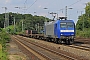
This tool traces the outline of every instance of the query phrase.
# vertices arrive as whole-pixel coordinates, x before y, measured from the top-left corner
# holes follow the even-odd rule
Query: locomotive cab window
[[[61,28],[73,28],[74,26],[74,24],[70,22],[61,22],[60,25]]]
[[[68,23],[67,24],[68,29],[69,28],[73,28],[74,26],[74,24],[70,22]]]
[[[60,27],[62,28],[66,28],[66,23],[60,23]]]

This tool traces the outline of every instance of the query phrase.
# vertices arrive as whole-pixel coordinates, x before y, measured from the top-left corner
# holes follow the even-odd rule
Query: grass
[[[1,60],[2,54],[2,47],[0,43],[0,60]]]
[[[0,45],[0,51],[2,48],[1,43]]]
[[[7,60],[7,55],[5,54],[8,54],[2,51],[2,47],[0,43],[0,60]]]

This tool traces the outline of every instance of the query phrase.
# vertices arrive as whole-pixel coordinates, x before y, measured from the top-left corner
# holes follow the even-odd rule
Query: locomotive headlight
[[[61,35],[63,35],[62,33]]]
[[[70,34],[73,35],[75,34]]]

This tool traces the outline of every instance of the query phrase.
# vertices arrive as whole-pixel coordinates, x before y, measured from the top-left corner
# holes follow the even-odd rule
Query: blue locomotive
[[[75,24],[73,20],[53,20],[55,21],[45,22],[44,31],[44,35],[47,39],[49,41],[53,41],[57,43],[63,43],[70,44],[74,43],[75,33]]]

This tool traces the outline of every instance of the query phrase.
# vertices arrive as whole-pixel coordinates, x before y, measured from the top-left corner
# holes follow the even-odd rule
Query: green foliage
[[[3,43],[5,45],[6,42],[10,41],[10,35],[9,34],[4,31],[6,30],[2,30],[0,33],[0,42],[3,46]],[[4,46],[4,47],[5,47],[6,46]]]
[[[8,60],[7,55],[7,53],[2,51],[1,49],[0,52],[0,60]]]
[[[0,27],[3,28],[4,26],[4,22],[5,18],[4,20],[4,14],[0,14]]]
[[[7,34],[5,29],[1,29],[2,31],[0,33],[0,44],[2,45],[2,49],[0,51],[0,60],[7,60],[7,56],[6,47],[6,42],[9,42],[10,40],[10,36],[8,33]]]
[[[0,28],[0,33],[2,30],[2,28]]]
[[[35,30],[38,29],[37,26],[39,26],[40,28],[39,30],[42,30],[42,28],[41,27],[43,27],[44,26],[44,23],[45,21],[49,21],[50,19],[42,16],[37,16],[37,15],[34,16],[30,14],[17,14],[17,13],[13,13],[11,12],[9,13],[9,26],[14,25],[14,18],[15,18],[15,25],[16,27],[15,28],[16,29],[15,32],[14,32],[14,30],[10,29],[10,33],[13,33],[14,32],[15,33],[15,32],[21,32],[22,31],[22,21],[23,21],[23,28],[25,30],[29,29],[29,30]],[[5,13],[2,14],[0,14],[0,16],[1,18],[0,18],[0,24],[2,24],[2,25],[0,25],[1,28],[3,28],[4,27],[4,23],[5,21],[4,20],[5,20]],[[38,25],[38,24],[40,24]],[[8,14],[8,13],[7,13]],[[7,24],[7,23],[6,23]],[[6,27],[7,27],[7,26]],[[14,27],[14,26],[13,26]],[[14,28],[13,29],[14,29]],[[8,31],[9,31],[9,30]]]
[[[5,28],[5,32],[6,31],[11,34],[14,34],[14,27],[15,26],[11,25],[10,26]]]
[[[45,18],[46,17],[40,16],[33,16],[29,17],[29,15],[24,21],[25,27],[24,25],[25,28],[23,29],[28,29],[35,30],[39,22],[39,26],[44,26]],[[48,17],[47,20],[49,20]],[[26,16],[27,16],[27,15],[26,14]],[[21,25],[21,24],[20,23],[20,25]]]
[[[83,22],[79,20],[78,21],[76,27],[77,30],[81,30],[82,32],[83,28]]]
[[[90,29],[84,29],[84,31],[77,30],[76,33],[77,38],[78,37],[81,37],[84,38],[82,37],[86,38],[90,38]]]
[[[77,36],[84,37],[90,37],[90,31],[89,33],[90,27],[90,2],[89,2],[86,7],[85,10],[85,14],[83,14],[80,16],[79,16],[76,26],[77,31],[75,32],[77,32]]]

